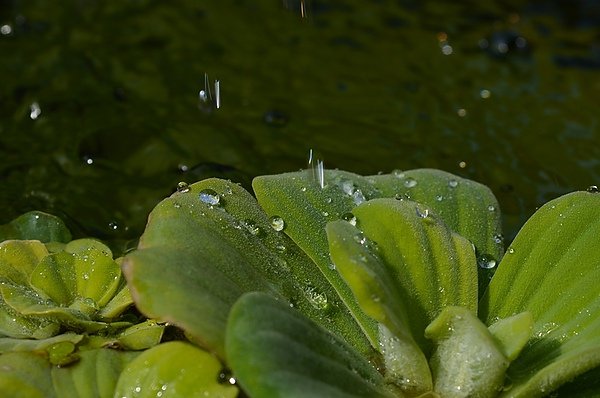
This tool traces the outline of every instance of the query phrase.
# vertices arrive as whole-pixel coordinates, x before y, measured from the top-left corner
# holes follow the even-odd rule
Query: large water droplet
[[[454,179],[452,179],[448,181],[448,186],[451,188],[456,188],[458,185],[458,181]]]
[[[207,205],[214,206],[219,205],[220,201],[220,197],[218,193],[215,191],[211,189],[204,189],[200,191],[199,196],[200,200],[204,203],[209,204]]]
[[[494,259],[490,256],[485,254],[480,256],[477,260],[479,267],[480,267],[484,269],[491,269],[495,267],[497,263],[495,259]]]
[[[592,193],[600,193],[598,186],[594,185],[592,185],[587,188],[587,192]]]
[[[285,227],[285,223],[283,219],[281,217],[277,216],[272,216],[270,219],[270,223],[272,228],[276,231],[282,231]]]
[[[488,211],[493,212],[497,209],[496,208],[494,205],[490,204],[489,206],[488,204]]]
[[[408,188],[411,188],[416,186],[418,181],[411,177],[409,177],[404,180],[404,186]]]
[[[177,185],[177,192],[182,193],[186,193],[190,191],[190,189],[189,185],[185,182],[179,182]]]

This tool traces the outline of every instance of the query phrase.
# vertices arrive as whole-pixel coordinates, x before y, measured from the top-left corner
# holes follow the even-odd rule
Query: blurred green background
[[[193,0],[168,2],[143,0],[0,0],[0,224],[28,210],[38,209],[62,216],[76,233],[108,239],[129,239],[140,235],[152,206],[175,190],[178,181],[192,182],[212,175],[248,184],[254,175],[296,170],[305,167],[309,148],[316,150],[327,168],[340,168],[363,174],[424,167],[438,168],[488,184],[501,202],[507,239],[512,239],[520,226],[541,204],[561,194],[600,183],[600,135],[598,131],[600,96],[600,4],[592,1],[395,1]],[[214,80],[220,80],[220,109],[199,100],[199,91],[204,89],[207,73],[214,100]]]

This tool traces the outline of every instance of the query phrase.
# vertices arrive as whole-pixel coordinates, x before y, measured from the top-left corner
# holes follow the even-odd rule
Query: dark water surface
[[[92,1],[0,0],[0,224],[31,208],[45,210],[63,217],[80,233],[111,239],[137,237],[153,205],[173,191],[178,181],[191,182],[214,175],[247,184],[253,175],[296,170],[305,166],[309,148],[318,150],[327,168],[340,168],[364,174],[423,167],[440,168],[490,185],[502,205],[507,238],[511,238],[538,206],[560,194],[600,184],[600,8],[596,2],[468,1],[313,1],[306,4],[306,16],[301,17],[301,1],[142,1]],[[205,73],[215,100],[214,80],[220,83],[220,109],[199,100],[199,91],[205,89]]]

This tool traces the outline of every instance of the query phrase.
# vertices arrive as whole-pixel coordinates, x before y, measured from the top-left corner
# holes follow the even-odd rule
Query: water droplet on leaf
[[[458,181],[454,179],[452,179],[448,181],[448,186],[451,188],[456,188],[458,185]]]
[[[177,192],[182,193],[186,193],[190,191],[190,189],[189,185],[185,182],[179,182],[177,185]]]
[[[205,189],[200,191],[199,196],[200,200],[204,203],[209,204],[207,205],[214,206],[219,205],[220,201],[220,197],[218,193],[215,191],[211,189]]]
[[[404,186],[408,188],[411,188],[416,186],[418,181],[411,177],[408,177],[404,182]]]
[[[480,267],[484,269],[491,269],[495,267],[497,263],[495,259],[488,255],[481,255],[478,259],[477,261],[479,266]]]
[[[342,215],[342,219],[350,223],[351,225],[356,226],[357,220],[355,216],[350,212],[349,212]]]
[[[597,185],[592,185],[587,188],[587,192],[592,193],[599,193],[600,191]]]
[[[316,309],[320,310],[324,310],[329,307],[329,303],[326,294],[322,292],[315,287],[311,285],[307,285],[304,290],[305,295],[312,306]]]
[[[283,219],[281,217],[277,216],[272,216],[270,219],[270,223],[272,228],[276,231],[282,231],[285,227],[285,223]]]

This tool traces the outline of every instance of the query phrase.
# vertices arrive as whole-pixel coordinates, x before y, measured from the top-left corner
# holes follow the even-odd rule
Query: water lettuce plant
[[[344,171],[320,169],[257,177],[253,182],[254,195],[229,180],[211,179],[182,185],[152,210],[137,249],[114,261],[107,246],[91,239],[73,241],[62,223],[44,214],[44,223],[31,222],[41,213],[28,214],[0,228],[0,279],[0,334],[0,388],[18,397],[18,391],[31,391],[30,396],[196,397],[487,397],[600,396],[600,286],[595,282],[600,275],[600,196],[595,189],[571,193],[545,204],[529,219],[505,253],[499,205],[491,191],[483,185],[439,170],[423,169],[364,177]],[[165,327],[183,331],[164,336]]]

